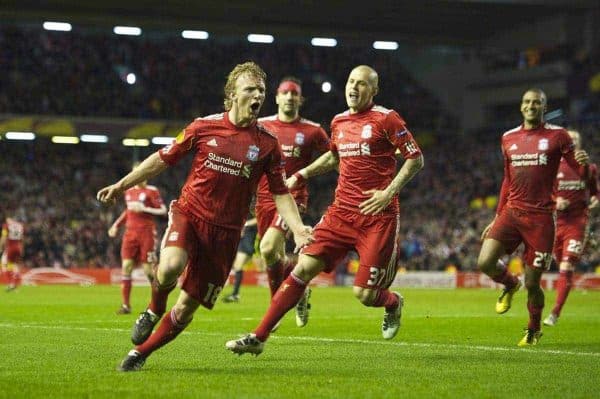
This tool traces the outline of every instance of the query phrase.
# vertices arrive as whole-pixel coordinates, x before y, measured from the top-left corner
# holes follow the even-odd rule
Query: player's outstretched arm
[[[124,193],[125,190],[143,181],[148,180],[156,176],[166,169],[168,166],[159,156],[158,152],[151,155],[147,158],[138,166],[116,183],[103,188],[97,192],[97,199],[103,203],[107,203],[111,204]]]
[[[315,160],[310,164],[297,172],[286,180],[286,186],[291,189],[301,180],[305,180],[311,177],[321,175],[337,168],[339,161],[339,157],[331,151],[328,151]]]
[[[287,224],[294,235],[294,239],[296,244],[296,251],[313,241],[312,232],[312,227],[304,225],[301,218],[296,204],[292,195],[288,193],[289,194],[273,195],[277,210]]]
[[[167,209],[166,207],[163,203],[159,208],[142,206],[142,212],[143,212],[158,216],[162,216],[167,214]]]
[[[424,167],[424,159],[422,155],[417,158],[406,160],[397,174],[388,187],[383,190],[378,190],[374,189],[363,192],[363,194],[372,196],[370,198],[362,202],[359,206],[361,213],[369,215],[374,215],[379,213],[386,209],[395,195]]]
[[[120,226],[125,223],[127,216],[127,212],[125,209],[121,214],[114,222],[111,226],[108,231],[108,236],[112,238],[116,237]]]

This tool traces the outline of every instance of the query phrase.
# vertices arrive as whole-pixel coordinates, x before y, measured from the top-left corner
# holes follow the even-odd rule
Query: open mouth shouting
[[[348,100],[349,100],[355,103],[359,101],[359,97],[358,92],[352,91],[347,94]]]
[[[254,114],[258,113],[259,109],[260,111],[261,103],[257,101],[254,102],[252,102],[250,106],[251,109]]]

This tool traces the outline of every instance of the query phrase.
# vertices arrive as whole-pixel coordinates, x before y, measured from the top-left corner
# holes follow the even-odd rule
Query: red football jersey
[[[24,233],[25,229],[24,224],[16,220],[8,217],[2,227],[2,234],[6,236],[6,247],[14,245],[21,244],[24,237]]]
[[[558,211],[557,216],[565,214],[571,215],[576,214],[587,213],[590,196],[598,195],[598,185],[597,181],[598,175],[596,164],[590,164],[587,176],[583,177],[579,176],[579,168],[575,169],[568,164],[564,159],[561,159],[555,183],[554,197],[561,197],[567,199],[569,203],[568,207],[563,211]]]
[[[189,213],[209,223],[228,228],[241,229],[248,213],[251,200],[256,191],[259,180],[266,173],[270,192],[274,194],[286,194],[285,177],[281,151],[277,139],[260,126],[255,124],[244,128],[236,126],[230,122],[227,113],[221,113],[202,118],[198,118],[182,131],[173,143],[158,151],[161,159],[169,165],[174,165],[190,151],[195,152],[191,168],[177,203]]]
[[[155,186],[147,185],[144,187],[133,187],[127,190],[124,195],[127,209],[124,211],[124,215],[117,220],[117,227],[125,223],[127,229],[150,229],[154,228],[154,215],[144,212],[136,212],[131,209],[134,203],[140,203],[146,207],[151,208],[160,208],[163,204],[163,200],[158,189]]]
[[[271,116],[259,119],[259,123],[278,138],[284,159],[286,176],[290,176],[307,165],[311,162],[315,153],[322,153],[329,150],[329,139],[326,133],[319,124],[306,119],[300,118],[293,122],[289,123],[280,121],[276,115]],[[268,188],[268,183],[266,177],[262,177],[260,181],[257,193],[257,201],[262,205],[274,202]],[[308,199],[308,192],[306,183],[303,179],[291,192],[297,202],[306,206]]]
[[[398,149],[405,159],[413,159],[421,156],[421,150],[400,115],[394,111],[374,104],[372,107],[361,113],[351,114],[347,111],[334,117],[331,124],[331,150],[339,155],[339,177],[335,195],[334,205],[359,213],[358,205],[371,196],[362,193],[368,190],[374,189],[383,190],[388,186],[395,176],[397,171],[397,163],[396,150]],[[397,195],[385,211],[385,213],[396,213],[399,209]]]
[[[574,158],[574,146],[571,138],[563,128],[546,123],[534,129],[528,130],[524,129],[522,125],[504,133],[502,137],[501,144],[504,161],[504,177],[497,212],[498,214],[505,204],[510,207],[526,211],[550,213],[554,211],[554,202],[552,196],[553,188],[561,158],[563,157],[570,166],[583,173],[583,169]]]

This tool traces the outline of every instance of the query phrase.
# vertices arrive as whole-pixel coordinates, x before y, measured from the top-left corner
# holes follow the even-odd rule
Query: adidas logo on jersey
[[[215,138],[212,139],[207,142],[208,147],[209,146],[216,147],[218,146],[217,142]]]
[[[513,143],[512,146],[510,146],[508,150],[511,151],[517,150],[518,148],[518,146],[517,145]]]

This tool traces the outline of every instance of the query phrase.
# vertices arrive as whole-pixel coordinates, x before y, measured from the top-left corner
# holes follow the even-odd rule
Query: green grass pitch
[[[267,288],[243,287],[241,303],[234,304],[218,303],[213,311],[199,310],[193,322],[181,336],[152,355],[141,372],[122,373],[114,369],[132,346],[129,341],[130,326],[149,299],[149,288],[133,288],[133,315],[115,316],[120,300],[119,287],[98,286],[94,287],[41,286],[20,288],[17,292],[0,293],[0,398],[242,398],[600,398],[600,292],[572,291],[557,327],[545,327],[539,346],[523,349],[516,346],[527,320],[524,290],[517,294],[511,310],[505,315],[494,314],[494,303],[499,290],[440,290],[408,289],[403,291],[406,300],[401,331],[393,341],[383,341],[380,331],[382,309],[366,308],[353,298],[351,288],[315,288],[311,300],[313,306],[309,324],[301,329],[296,327],[292,310],[258,357],[233,355],[224,348],[224,342],[253,329],[266,309],[268,298]],[[554,300],[555,292],[547,292],[545,317]],[[174,302],[179,292],[173,292],[170,303]]]

